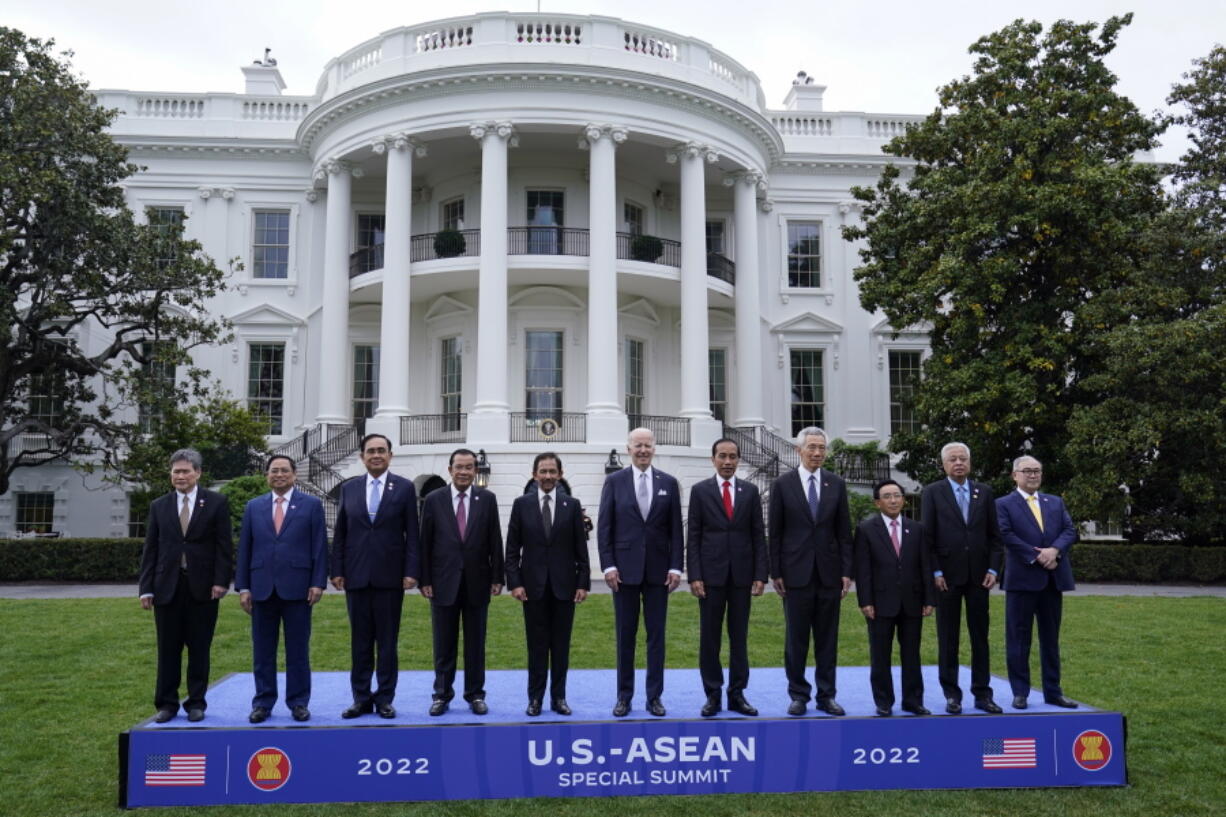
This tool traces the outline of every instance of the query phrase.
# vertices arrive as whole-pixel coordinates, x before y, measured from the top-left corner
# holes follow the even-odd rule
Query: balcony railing
[[[467,435],[467,413],[451,413],[447,414],[413,415],[401,417],[400,434],[400,445],[410,445],[441,443],[463,443]]]
[[[555,226],[508,227],[508,255],[559,255],[587,257],[589,253],[589,233],[588,229]]]
[[[707,253],[707,274],[712,277],[719,279],[731,285],[735,285],[735,263],[721,254],[712,252]]]
[[[510,442],[537,442],[541,443],[564,442],[586,442],[586,413],[553,412],[516,412],[510,414]]]
[[[688,418],[640,414],[630,414],[629,419],[630,428],[646,428],[652,431],[657,445],[671,445],[688,447],[690,443],[690,422]]]
[[[350,278],[378,269],[382,269],[384,265],[384,244],[376,244],[372,246],[359,248],[349,256],[349,274]]]
[[[479,228],[455,231],[448,231],[415,235],[411,237],[410,262],[419,262],[454,257],[479,257],[481,249]]]
[[[660,246],[660,254],[656,256],[650,246],[650,242],[636,239],[650,239],[650,236],[637,236],[631,233],[619,232],[616,237],[617,258],[623,260],[632,260],[675,267],[680,267],[681,261],[680,242],[671,239],[657,238]]]
[[[842,452],[833,456],[833,470],[842,475],[848,483],[864,486],[871,486],[891,476],[890,459],[887,453],[866,454],[851,452]]]

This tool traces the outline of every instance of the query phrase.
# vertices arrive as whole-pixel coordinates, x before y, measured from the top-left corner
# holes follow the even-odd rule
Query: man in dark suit
[[[1064,695],[1060,681],[1059,632],[1062,615],[1062,592],[1075,589],[1068,552],[1079,537],[1061,497],[1038,492],[1042,480],[1042,465],[1035,457],[1023,456],[1014,460],[1012,474],[1017,490],[996,500],[998,523],[1006,554],[1004,585],[1006,593],[1006,653],[1008,674],[1013,694],[1013,708],[1027,708],[1031,682],[1029,659],[1033,624],[1038,621],[1043,696],[1046,703],[1067,708],[1077,708],[1077,703]]]
[[[668,595],[679,586],[684,557],[680,491],[676,478],[650,466],[655,452],[655,437],[649,429],[639,428],[629,433],[627,448],[633,465],[605,477],[598,518],[598,548],[604,580],[613,592],[617,650],[617,699],[612,715],[622,718],[629,713],[635,685],[634,668],[640,605],[645,622],[647,646],[647,712],[660,718],[666,714],[662,699]]]
[[[769,509],[770,571],[775,589],[783,601],[786,625],[785,664],[790,699],[788,715],[804,715],[812,688],[805,678],[810,639],[814,647],[817,709],[837,717],[846,713],[836,700],[836,674],[840,603],[850,589],[853,566],[853,555],[849,507],[845,483],[840,477],[821,468],[827,452],[827,436],[821,428],[807,426],[798,433],[796,443],[801,465],[794,471],[780,476],[772,486]]]
[[[942,464],[947,477],[924,487],[921,496],[921,517],[936,588],[939,678],[946,701],[946,711],[951,714],[961,714],[962,691],[959,685],[959,645],[963,601],[966,607],[966,619],[972,658],[971,687],[975,708],[994,714],[1002,711],[994,701],[990,681],[988,642],[989,622],[989,592],[995,584],[1003,559],[993,492],[986,484],[970,480],[971,458],[969,447],[962,443],[950,442],[941,449]]]
[[[292,457],[274,454],[267,462],[266,474],[270,492],[247,502],[240,531],[236,585],[242,609],[251,616],[255,693],[249,718],[251,724],[266,721],[277,698],[277,649],[280,631],[284,627],[286,678],[285,700],[295,721],[309,721],[311,607],[321,598],[327,579],[327,541],[323,507],[320,499],[294,489],[297,467]]]
[[[856,593],[859,605],[868,623],[871,668],[870,682],[878,716],[891,716],[895,697],[891,668],[891,657],[896,635],[899,646],[902,687],[902,710],[918,715],[932,714],[924,707],[920,648],[923,618],[934,613],[935,593],[921,525],[901,515],[905,500],[902,488],[896,481],[886,479],[873,488],[874,503],[880,512],[860,521],[854,539]]]
[[[729,643],[728,707],[731,711],[750,716],[759,714],[744,696],[749,676],[747,639],[752,596],[761,596],[767,578],[768,564],[761,499],[756,485],[736,478],[740,449],[735,441],[719,439],[712,447],[712,461],[717,475],[697,483],[691,489],[688,508],[687,570],[691,592],[699,599],[700,615],[699,665],[706,699],[700,715],[710,718],[721,710],[722,669],[719,657],[725,613]]]
[[[579,501],[556,489],[562,476],[561,460],[554,452],[544,452],[535,458],[533,468],[535,487],[516,499],[512,508],[506,543],[506,585],[515,599],[522,602],[528,655],[528,716],[541,714],[547,675],[550,679],[551,710],[559,714],[570,715],[571,710],[566,701],[566,680],[575,605],[584,601],[590,588],[590,570],[583,510]]]
[[[359,453],[368,473],[343,483],[334,531],[330,573],[333,586],[345,592],[351,635],[351,705],[341,713],[346,720],[375,711],[385,720],[396,716],[393,704],[398,676],[398,642],[405,590],[416,587],[420,569],[416,491],[412,482],[388,471],[392,457],[391,440],[380,434],[369,434],[362,439]],[[378,689],[372,692],[376,644]]]
[[[224,496],[197,486],[203,469],[200,454],[191,448],[175,451],[170,458],[170,480],[174,490],[151,503],[141,561],[139,587],[141,608],[154,611],[157,636],[157,677],[155,691],[156,722],[165,723],[174,717],[179,708],[179,689],[183,649],[187,649],[187,698],[184,705],[190,722],[198,722],[204,718],[209,671],[210,650],[218,613],[218,600],[226,594],[233,573],[232,536],[228,502]]]
[[[476,454],[469,449],[458,449],[451,454],[448,470],[453,482],[446,488],[431,492],[423,502],[421,533],[421,593],[431,600],[435,677],[433,699],[429,715],[444,715],[454,694],[458,642],[461,623],[464,631],[464,697],[474,715],[488,714],[484,688],[486,626],[490,596],[501,593],[504,568],[503,547],[496,495],[473,484],[476,476]]]

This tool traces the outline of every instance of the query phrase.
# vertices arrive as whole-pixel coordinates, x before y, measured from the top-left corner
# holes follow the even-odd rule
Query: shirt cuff
[[[988,572],[989,575],[995,576],[999,575],[997,571],[993,569],[989,569]]]
[[[943,571],[939,570],[933,572],[933,576],[936,578],[940,578],[943,577]]]
[[[680,576],[682,575],[682,571],[674,569],[670,569],[669,572],[672,575]]]
[[[603,575],[607,576],[610,573],[618,570],[617,566],[612,566],[607,568],[603,571]]]
[[[155,595],[152,593],[142,593],[144,594],[140,594],[139,599],[150,598],[151,598]]]

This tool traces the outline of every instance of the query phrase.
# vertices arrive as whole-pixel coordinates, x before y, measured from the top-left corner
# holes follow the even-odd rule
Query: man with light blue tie
[[[962,691],[959,685],[959,644],[963,603],[965,602],[967,627],[971,648],[971,690],[975,708],[997,715],[1003,710],[994,702],[990,679],[988,638],[989,626],[989,592],[995,584],[1001,565],[1003,552],[998,529],[994,496],[989,486],[969,479],[971,456],[968,445],[952,441],[941,449],[941,458],[946,477],[923,487],[921,498],[921,517],[937,595],[937,620],[939,677],[949,714],[961,714]]]

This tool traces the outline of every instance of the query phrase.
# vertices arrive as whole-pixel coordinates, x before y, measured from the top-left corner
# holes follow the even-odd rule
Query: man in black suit
[[[899,646],[902,686],[902,709],[916,715],[932,714],[924,707],[920,648],[923,618],[933,614],[935,595],[921,524],[900,515],[906,499],[898,482],[888,479],[877,484],[873,490],[874,503],[880,512],[860,521],[854,538],[855,580],[858,603],[868,623],[871,668],[870,679],[877,715],[891,716],[895,697],[891,669],[891,656],[896,634]]]
[[[418,517],[416,492],[412,482],[389,472],[393,448],[388,437],[372,433],[361,440],[360,454],[367,475],[349,480],[342,487],[334,533],[330,572],[334,588],[345,591],[351,634],[351,677],[352,705],[342,712],[342,718],[350,719],[375,711],[384,719],[396,717],[393,704],[398,676],[398,641],[405,591],[416,587],[420,569]],[[376,672],[375,651],[377,644],[377,689],[372,693],[371,676]]]
[[[835,716],[846,714],[835,698],[840,602],[850,589],[853,561],[850,516],[845,482],[838,476],[821,468],[827,452],[827,436],[821,428],[807,426],[798,433],[796,443],[801,466],[775,480],[771,491],[769,513],[770,572],[775,589],[783,601],[786,625],[785,664],[790,700],[788,715],[804,715],[812,688],[805,678],[810,638],[814,646],[817,709]]]
[[[464,631],[464,697],[474,715],[488,714],[484,688],[486,627],[490,596],[501,593],[504,568],[503,545],[496,497],[493,493],[474,485],[477,455],[469,449],[458,449],[451,454],[448,470],[453,482],[446,489],[432,491],[423,502],[421,530],[421,593],[431,600],[435,677],[433,700],[428,714],[436,717],[445,713],[454,694],[458,642],[461,623]]]
[[[921,517],[936,588],[939,678],[946,701],[946,711],[951,714],[961,714],[962,691],[959,685],[959,644],[963,601],[965,605],[972,659],[971,690],[976,708],[996,715],[1003,710],[994,702],[990,680],[988,643],[989,621],[989,591],[996,583],[1003,552],[999,534],[994,496],[988,485],[968,479],[972,462],[969,447],[960,442],[950,442],[941,449],[942,464],[947,477],[924,487],[921,496]]]
[[[668,595],[679,586],[684,557],[680,491],[676,478],[651,466],[655,451],[655,437],[650,429],[638,428],[629,433],[627,449],[633,465],[607,476],[603,486],[598,521],[598,549],[604,578],[613,593],[617,649],[617,699],[612,715],[623,718],[629,712],[635,684],[634,669],[640,605],[645,622],[647,646],[647,712],[661,718],[667,713],[661,699],[663,689]]]
[[[209,671],[210,649],[218,612],[218,600],[225,595],[233,574],[233,546],[229,507],[225,496],[197,486],[202,473],[202,457],[194,449],[179,449],[170,458],[170,480],[174,490],[151,503],[140,570],[139,588],[141,608],[153,610],[157,634],[157,677],[155,693],[156,721],[163,724],[173,718],[179,709],[179,689],[183,648],[188,651],[186,709],[189,721],[198,722],[204,718]]]
[[[716,476],[696,483],[690,491],[688,518],[687,565],[691,593],[699,599],[700,613],[699,665],[706,699],[700,715],[709,718],[720,711],[723,673],[720,661],[721,632],[726,613],[729,646],[728,706],[731,711],[750,716],[759,714],[744,696],[749,676],[747,642],[751,597],[763,594],[768,568],[761,499],[756,485],[736,478],[740,449],[735,441],[723,438],[712,446],[712,462],[716,470]]]
[[[583,510],[579,502],[562,491],[555,490],[562,475],[561,461],[557,454],[546,451],[535,458],[532,470],[536,487],[516,499],[512,508],[506,543],[506,585],[515,599],[522,601],[528,654],[528,716],[541,714],[547,675],[550,680],[551,710],[559,714],[570,715],[571,710],[566,701],[566,680],[575,605],[584,601],[590,588],[590,570]]]

